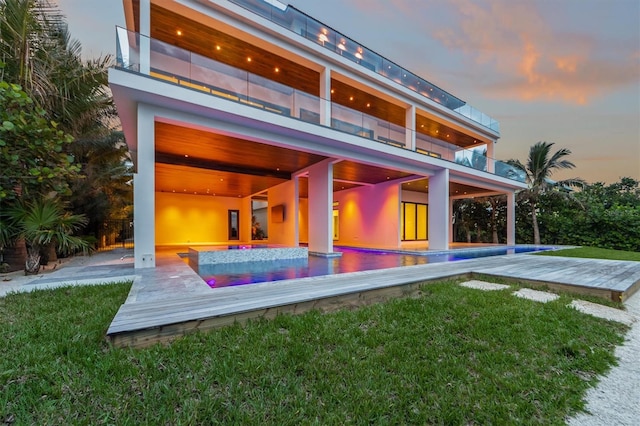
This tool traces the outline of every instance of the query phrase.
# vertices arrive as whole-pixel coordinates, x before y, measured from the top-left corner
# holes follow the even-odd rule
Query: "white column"
[[[429,215],[428,220],[429,250],[448,250],[450,237],[449,188],[449,169],[443,169],[429,177],[429,205],[428,209]]]
[[[405,136],[406,140],[405,143],[405,147],[410,150],[415,151],[416,147],[416,109],[414,105],[410,105],[406,110],[406,117],[405,122],[406,132]]]
[[[487,149],[487,154],[486,152],[487,160],[487,172],[494,173],[495,171],[495,165],[494,148],[495,142],[491,142],[486,145]]]
[[[134,176],[134,239],[135,243],[134,254],[135,268],[155,268],[155,147],[154,116],[153,112],[143,104],[139,104],[137,122],[137,172]]]
[[[299,213],[300,209],[299,196],[299,180],[298,176],[293,177],[294,191],[293,203],[294,207],[293,216],[294,214],[294,246],[297,247],[300,245],[300,217]]]
[[[150,0],[140,0],[140,14],[139,18],[140,26],[140,72],[148,75],[150,72]]]
[[[449,242],[453,244],[454,234],[454,225],[453,221],[454,209],[454,199],[450,198],[449,201],[449,215],[451,218],[449,222]]]
[[[329,160],[325,160],[315,165],[309,167],[308,182],[308,202],[309,228],[308,232],[309,238],[309,251],[317,253],[328,254],[333,253],[333,237],[332,232],[333,210],[333,163]]]
[[[240,217],[240,241],[245,242],[251,242],[252,238],[252,200],[250,196],[242,198],[240,212],[239,211]]]
[[[320,124],[326,126],[331,127],[331,70],[328,68],[326,68],[321,71],[320,76]]]
[[[515,236],[515,204],[515,192],[508,192],[507,195],[507,245],[515,245],[516,241]]]

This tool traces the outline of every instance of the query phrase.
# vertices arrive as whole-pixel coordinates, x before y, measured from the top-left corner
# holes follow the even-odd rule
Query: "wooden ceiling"
[[[452,196],[467,195],[472,196],[475,194],[485,193],[489,191],[483,188],[462,184],[454,182],[450,182],[449,187],[449,195]],[[402,190],[425,193],[428,193],[428,178],[424,178],[418,180],[402,183]]]
[[[336,103],[365,113],[372,116],[385,120],[402,127],[405,127],[406,113],[405,109],[399,106],[378,97],[369,92],[358,89],[336,79],[331,79],[331,100]]]
[[[440,123],[418,114],[416,117],[416,128],[418,132],[437,139],[462,147],[469,147],[478,144],[480,141],[473,137],[451,128]]]
[[[180,157],[193,161],[202,160],[217,164],[219,168],[252,169],[260,170],[264,174],[278,175],[284,172],[289,174],[316,163],[326,158],[322,156],[259,143],[205,131],[158,122],[155,123],[156,142],[156,153]]]
[[[160,122],[155,123],[156,146],[156,191],[195,194],[205,194],[229,197],[243,197],[258,193],[291,179],[291,174],[325,159],[323,156],[235,138],[202,130],[188,128]],[[363,184],[374,184],[411,176],[407,173],[350,161],[342,161],[334,165],[334,191],[339,191],[359,186]],[[307,179],[301,179],[300,196],[307,197]]]
[[[393,180],[405,177],[411,176],[410,174],[402,172],[374,166],[362,164],[350,161],[342,161],[334,165],[333,175],[334,179],[343,181],[364,183],[367,184],[377,184],[389,180]]]
[[[215,60],[311,94],[319,97],[319,89],[320,77],[318,72],[300,65],[295,62],[277,55],[215,29],[155,5],[151,5],[151,37],[164,42]]]

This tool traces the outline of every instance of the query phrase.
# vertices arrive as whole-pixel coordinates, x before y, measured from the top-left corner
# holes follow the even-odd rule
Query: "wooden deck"
[[[147,300],[131,298],[120,308],[107,332],[108,337],[114,345],[140,347],[168,341],[187,333],[221,327],[253,318],[272,318],[281,313],[300,313],[315,309],[324,311],[373,303],[397,297],[404,297],[419,294],[424,283],[450,278],[491,276],[522,282],[532,286],[546,286],[551,289],[603,297],[618,301],[624,300],[640,287],[640,262],[631,262],[523,255],[508,255],[453,262],[428,264],[374,271],[369,271],[214,289],[198,289],[197,294],[183,297],[168,290],[166,297]],[[146,280],[160,280],[162,275],[156,271]],[[144,273],[135,280],[134,287],[145,281]]]

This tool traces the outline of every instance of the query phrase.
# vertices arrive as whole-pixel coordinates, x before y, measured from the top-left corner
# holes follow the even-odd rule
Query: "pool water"
[[[395,252],[346,248],[334,248],[342,253],[341,257],[328,258],[313,256],[302,259],[286,259],[275,261],[250,262],[208,265],[202,265],[194,268],[210,287],[214,288],[283,280],[355,272],[434,263],[448,262],[490,256],[548,250],[548,247],[518,247],[514,248],[502,248],[461,251],[457,251],[445,254],[411,254]]]

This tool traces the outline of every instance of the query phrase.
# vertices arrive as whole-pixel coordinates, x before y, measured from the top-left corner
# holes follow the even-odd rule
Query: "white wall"
[[[299,198],[299,209],[298,213],[299,221],[299,241],[302,243],[308,243],[309,220],[308,209],[308,199],[304,198]]]
[[[399,231],[400,193],[400,186],[396,183],[384,183],[374,186],[364,186],[334,193],[334,201],[338,202],[340,231],[339,238],[335,243],[339,245],[365,246],[373,248],[394,248],[400,245]]]
[[[250,215],[250,211],[243,210],[243,199],[211,196],[207,196],[173,193],[155,192],[155,199],[156,210],[155,217],[155,225],[156,245],[216,244],[229,242],[228,237],[228,210],[240,210],[240,218],[242,222],[244,215]],[[251,235],[244,235],[241,229],[240,241],[248,241]]]
[[[292,180],[273,187],[268,190],[268,215],[269,243],[274,244],[280,244],[290,246],[296,246],[298,243],[298,232],[297,225],[298,219],[297,215],[298,209],[296,181]],[[274,223],[271,217],[271,209],[278,205],[284,205],[284,222],[280,223]]]

